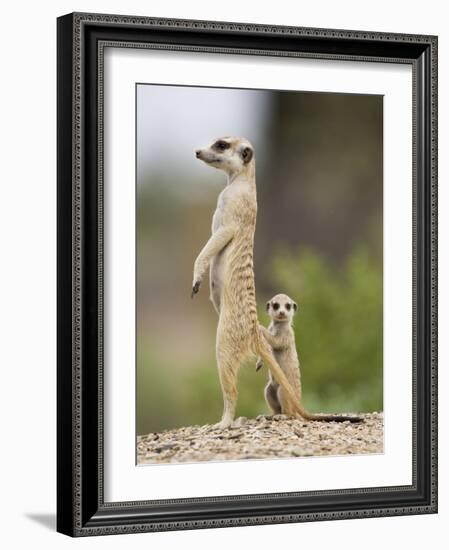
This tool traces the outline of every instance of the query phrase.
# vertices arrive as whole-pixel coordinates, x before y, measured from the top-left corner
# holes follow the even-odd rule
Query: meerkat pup
[[[259,355],[271,371],[273,378],[284,391],[283,397],[285,405],[292,415],[302,415],[301,408],[295,393],[286,376],[275,360],[271,347],[262,335],[257,315],[253,266],[253,250],[257,208],[254,149],[248,140],[236,137],[226,137],[216,140],[212,145],[196,151],[196,157],[208,165],[224,171],[227,176],[227,185],[218,197],[217,206],[212,221],[212,235],[196,259],[193,274],[192,297],[198,292],[205,273],[209,267],[210,287],[210,298],[219,316],[216,340],[216,357],[224,404],[223,416],[217,427],[228,428],[234,420],[237,397],[237,372],[243,360],[251,354]]]
[[[301,402],[301,383],[299,363],[295,342],[295,337],[292,325],[293,317],[297,310],[297,304],[285,294],[278,294],[266,303],[266,308],[271,320],[268,329],[262,328],[262,332],[272,348],[275,358],[295,391],[296,401]],[[285,413],[288,406],[285,402],[283,390],[269,372],[269,379],[264,391],[266,402],[273,412],[273,414],[278,414]],[[259,357],[255,367],[257,372],[263,365],[263,360]]]
[[[296,347],[295,336],[293,328],[293,318],[298,309],[297,304],[287,294],[277,294],[267,302],[266,308],[271,320],[268,329],[261,327],[261,331],[272,348],[276,360],[289,382],[295,393],[295,398],[298,403],[302,401],[300,366]],[[291,407],[289,399],[285,399],[285,393],[270,371],[269,379],[264,392],[266,402],[274,414],[291,414]],[[347,421],[356,422],[360,421],[361,417],[349,416],[314,415],[305,411],[301,414],[308,420],[333,421]],[[260,357],[256,364],[256,372],[262,367],[263,362]]]

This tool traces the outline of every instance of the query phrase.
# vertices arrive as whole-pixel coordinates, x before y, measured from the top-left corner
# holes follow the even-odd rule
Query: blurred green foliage
[[[299,308],[295,320],[295,334],[301,366],[304,405],[314,412],[366,412],[382,409],[382,269],[363,247],[355,250],[337,267],[312,250],[279,249],[268,267],[274,285],[297,301]],[[137,431],[143,433],[188,425],[212,423],[219,421],[222,409],[222,400],[214,356],[205,358],[204,362],[175,367],[164,363],[164,359],[155,352],[156,346],[148,339],[142,340],[139,346],[137,400],[143,405],[138,408]],[[250,417],[269,412],[262,395],[267,375],[266,369],[255,373],[255,361],[251,360],[239,370],[239,397],[237,415]],[[259,317],[262,323],[268,323],[264,308],[261,304]]]
[[[148,351],[145,357],[139,357],[138,368],[137,400],[141,405],[137,410],[137,433],[141,434],[190,425],[214,424],[220,420],[222,411],[222,399],[215,359],[212,355],[207,362],[186,365],[174,373],[172,368],[168,368]],[[239,373],[239,396],[237,415],[251,417],[268,412],[263,395],[265,377],[259,373],[255,374],[255,360],[242,367]],[[149,375],[150,369],[155,376]]]
[[[309,249],[295,254],[285,250],[278,253],[272,262],[272,268],[280,289],[298,302],[299,308],[295,320],[295,334],[301,369],[304,402],[307,408],[322,412],[383,410],[383,345],[382,268],[364,248],[355,248],[340,265],[336,267]]]

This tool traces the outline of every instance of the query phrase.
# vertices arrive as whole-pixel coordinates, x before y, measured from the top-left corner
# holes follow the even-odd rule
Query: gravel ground
[[[363,414],[363,423],[306,421],[295,419],[290,419],[283,415],[276,415],[272,417],[260,416],[254,419],[239,418],[233,427],[223,430],[218,430],[209,425],[201,426],[192,426],[139,436],[137,440],[137,464],[196,462],[215,460],[257,459],[267,458],[320,456],[327,455],[351,455],[383,453],[383,413]]]

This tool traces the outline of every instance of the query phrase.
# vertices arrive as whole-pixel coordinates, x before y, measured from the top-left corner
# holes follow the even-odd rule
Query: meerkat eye
[[[279,308],[279,303],[273,303],[272,307],[273,307],[274,310],[278,310]]]
[[[219,150],[223,151],[229,148],[230,146],[230,144],[225,141],[221,140],[219,140],[214,144],[214,148]]]
[[[287,303],[285,307],[286,307],[287,311],[290,311],[291,309],[291,304],[289,303]]]

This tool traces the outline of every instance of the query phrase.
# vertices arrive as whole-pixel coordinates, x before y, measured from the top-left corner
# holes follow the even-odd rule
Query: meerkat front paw
[[[257,362],[256,363],[256,372],[258,372],[263,366],[263,362],[261,358],[258,358]]]
[[[198,281],[195,281],[192,287],[191,297],[193,300],[194,295],[198,293],[200,287],[201,281],[197,280]]]

